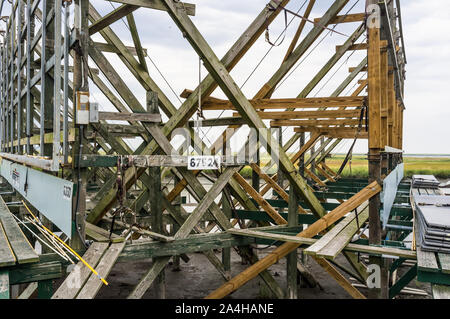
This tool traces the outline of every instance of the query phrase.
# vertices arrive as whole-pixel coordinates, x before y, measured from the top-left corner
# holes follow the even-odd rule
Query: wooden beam
[[[103,52],[118,53],[120,53],[120,51],[113,46],[107,43],[99,42],[94,42],[90,44],[94,45],[98,50],[99,50]],[[126,47],[130,53],[134,56],[138,56],[137,51],[134,47],[128,46],[126,46]],[[147,56],[147,49],[143,49],[144,55]]]
[[[139,6],[134,5],[124,4],[114,10],[93,23],[89,26],[89,36],[91,36],[96,33],[131,13],[139,8]]]
[[[259,91],[256,95],[259,98],[264,98],[270,96],[276,86],[285,76],[290,70],[310,47],[325,29],[324,27],[328,25],[332,19],[336,17],[341,10],[348,2],[348,0],[335,0],[321,19],[319,23],[314,25],[312,29],[290,55],[289,57]]]
[[[223,58],[222,61],[227,70],[231,70],[265,30],[268,24],[270,24],[282,10],[278,3],[272,3],[276,9],[268,13],[265,7],[258,16],[233,45]],[[201,98],[204,99],[212,93],[217,86],[212,76],[208,75],[196,90],[193,95],[189,97],[163,127],[163,133],[167,136],[176,128],[182,126],[191,116],[195,112],[198,102],[198,96],[201,88]],[[107,210],[115,200],[116,196],[116,189],[110,189],[107,194],[101,198],[101,200],[90,214],[93,220],[100,220]],[[156,142],[151,142],[140,154],[149,155],[156,151],[157,146]],[[136,175],[134,172],[126,175],[127,181],[132,180],[144,172],[139,170]],[[280,4],[284,6],[289,3],[289,0],[285,0]],[[114,80],[115,76],[110,78]]]
[[[301,19],[299,26],[295,34],[287,51],[283,60],[284,63],[289,57],[293,51],[297,43],[304,28],[315,3],[315,0],[310,0],[306,9],[303,15],[304,19]]]
[[[152,9],[164,11],[168,11],[167,10],[163,4],[163,1],[159,0],[112,0],[110,1],[114,2],[142,7]],[[179,10],[183,10],[187,15],[194,16],[195,14],[196,9],[196,5],[194,4],[183,2],[176,2],[175,7]]]
[[[412,250],[399,248],[375,246],[349,243],[344,249],[344,252],[359,253],[374,255],[386,255],[413,260],[418,259],[417,253]],[[302,246],[310,246],[315,244],[320,239],[317,239],[274,233],[249,229],[230,229],[226,232],[232,234],[246,237],[250,237],[281,241],[286,242],[296,243]]]
[[[282,217],[279,214],[257,191],[238,173],[237,172],[234,176],[235,179],[244,189],[270,216],[278,225],[287,224],[287,221]]]
[[[354,126],[359,124],[359,119],[340,119],[336,120],[274,120],[269,123],[271,127],[294,126],[326,126],[335,125]]]
[[[286,111],[264,112],[256,112],[262,119],[290,120],[307,119],[328,119],[351,118],[359,118],[361,111],[360,109],[356,109],[352,110],[335,110],[329,111],[325,110],[307,111]]]
[[[206,299],[216,299],[224,297],[236,290],[250,280],[256,277],[259,272],[266,269],[291,252],[300,246],[300,244],[294,243],[285,243],[276,249],[270,254],[253,265],[207,296]],[[376,181],[362,190],[357,194],[329,213],[303,231],[296,235],[296,237],[306,237],[311,238],[327,228],[346,214],[359,206],[373,196],[381,191],[381,187]]]
[[[109,112],[99,112],[99,120],[113,120],[126,121],[130,122],[137,121],[153,123],[160,123],[161,121],[161,114],[141,113]]]
[[[364,21],[366,17],[366,13],[357,13],[353,14],[341,15],[337,16],[330,21],[329,24],[352,23],[350,22],[360,22]],[[318,18],[314,19],[315,24],[316,23],[319,23],[321,18]]]
[[[364,97],[354,96],[352,97],[329,97],[307,98],[262,99],[257,99],[249,100],[253,108],[261,110],[276,109],[280,109],[311,108],[345,107],[361,107],[364,101]],[[236,109],[230,101],[216,99],[212,100],[206,99],[201,106],[205,110],[234,110]]]
[[[265,125],[232,78],[224,66],[219,60],[205,40],[187,15],[175,8],[173,0],[163,0],[169,11],[170,15],[182,32],[186,33],[186,37],[196,51],[202,59],[207,69],[217,82],[230,101],[235,105],[241,115],[247,122],[252,127],[259,129],[267,129]],[[326,213],[324,209],[311,190],[307,188],[306,183],[300,175],[296,172],[295,168],[281,147],[277,147],[279,160],[281,167],[283,167],[283,171],[287,173],[287,177],[294,186],[301,196],[308,204],[313,213],[322,216]],[[270,136],[264,136],[264,134],[260,134],[260,140],[267,142],[269,153],[273,153],[273,146],[280,146],[273,142]],[[346,0],[338,1],[337,4],[347,2]]]

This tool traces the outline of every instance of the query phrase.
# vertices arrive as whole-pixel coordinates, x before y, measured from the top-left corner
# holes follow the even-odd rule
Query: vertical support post
[[[31,42],[34,37],[35,21],[34,15],[31,14],[31,10],[33,1],[31,0],[27,0],[26,16],[27,26],[27,35],[26,66],[26,76],[27,74],[26,83],[27,90],[26,93],[26,133],[27,139],[26,152],[28,155],[32,155],[32,148],[30,143],[30,139],[32,135],[33,125],[33,120],[34,98],[31,92],[31,80],[34,75],[34,71],[31,67],[33,56],[31,49]]]
[[[305,166],[305,153],[304,153],[300,156],[299,161],[299,172],[302,177],[305,178],[305,170],[304,172]],[[305,134],[303,131],[301,134],[300,132],[299,145],[299,146],[300,151],[305,144]]]
[[[23,0],[18,0],[18,9],[17,34],[18,32],[17,39],[17,99],[17,153],[22,155],[23,149],[21,144],[22,132],[23,128],[22,124],[23,120],[22,97],[21,99],[22,93],[22,59],[23,45],[22,38],[23,16]]]
[[[40,111],[40,155],[45,157],[45,146],[44,142],[45,126],[45,107],[47,91],[47,85],[46,81],[47,79],[45,70],[47,59],[47,18],[49,10],[48,7],[48,0],[42,0],[42,10],[41,45],[41,66],[40,70],[41,76],[41,88]]]
[[[287,255],[287,299],[298,299],[297,262],[297,249]],[[298,226],[298,197],[295,192],[295,188],[292,186],[290,186],[289,195],[288,218],[288,226]]]
[[[10,20],[10,31],[9,29],[11,43],[10,44],[10,84],[9,82],[10,87],[10,153],[14,153],[15,122],[14,101],[15,97],[14,82],[14,73],[15,67],[14,69],[15,61],[15,43],[16,39],[15,24],[15,6],[13,1],[12,6],[12,10]]]
[[[152,221],[152,231],[159,233],[163,233],[163,211],[161,203],[162,203],[161,198],[163,195],[161,191],[161,167],[149,167],[149,173],[151,182],[149,190],[149,197]],[[165,267],[156,278],[153,285],[156,294],[156,298],[161,299],[166,299],[165,282]],[[146,95],[147,108],[149,113],[159,113],[158,102],[158,96],[156,92],[148,91]],[[159,258],[153,258],[154,264]]]
[[[315,161],[311,161],[311,164],[310,169],[312,173],[316,175],[317,171],[316,173],[316,163]],[[310,156],[313,157],[315,153],[315,144],[313,144],[310,149]]]
[[[231,247],[224,247],[226,248],[222,248],[222,261],[226,274],[230,279],[231,277]],[[227,218],[231,219],[232,215],[231,208],[230,204],[226,196],[225,189],[222,193],[222,209],[224,214]]]
[[[280,187],[284,189],[283,185],[285,180],[283,170],[282,172],[281,166],[282,165],[278,164],[277,178],[277,182]],[[280,128],[277,128],[277,138],[279,145],[283,145],[282,127],[278,127]],[[281,207],[277,210],[281,213],[285,210]]]
[[[73,101],[76,101],[76,93],[79,91],[89,92],[88,75],[88,16],[89,0],[75,0],[74,15],[74,21],[76,37],[78,44],[78,50],[74,50],[73,66],[74,70],[73,75]],[[77,183],[77,195],[73,219],[75,223],[76,231],[72,237],[71,244],[74,249],[84,249],[85,233],[84,224],[85,226],[86,200],[87,169],[78,167],[78,161],[74,160],[75,166],[73,166],[73,172],[74,182]],[[79,125],[75,124],[76,129],[76,136],[72,151],[72,157],[78,159],[82,153],[84,139],[84,125]],[[74,123],[76,123],[77,112],[74,112]]]
[[[68,125],[69,91],[69,55],[70,37],[69,22],[70,14],[69,7],[70,3],[66,1],[64,3],[64,59],[64,85],[63,89],[64,93],[63,102],[63,163],[66,164],[68,163],[69,148],[68,137]]]
[[[53,281],[51,280],[44,280],[38,282],[38,299],[51,299],[52,295],[53,295]]]
[[[53,36],[54,40],[54,84],[53,113],[53,130],[52,165],[52,171],[59,171],[59,152],[61,145],[61,83],[61,79],[62,39],[61,31],[62,23],[62,0],[54,0],[54,32]]]
[[[4,119],[4,88],[3,90],[5,80],[4,77],[4,45],[0,46],[0,99],[0,151],[3,152],[4,148],[3,141],[4,143],[4,130],[5,126]]]
[[[181,270],[180,265],[180,257],[179,255],[175,255],[174,257],[173,255],[173,271],[179,271]],[[180,215],[181,211],[181,194],[180,194],[175,197],[174,202],[174,208]],[[179,229],[179,225],[177,223],[173,223],[173,234],[176,234]],[[180,180],[175,174],[174,179],[174,188],[180,181]]]
[[[368,44],[368,64],[369,118],[369,183],[376,181],[382,186],[381,175],[381,160],[380,156],[382,146],[381,118],[381,63],[380,40],[380,29],[381,23],[380,8],[378,7],[377,0],[366,0],[366,12],[370,15],[367,22]],[[381,199],[379,193],[369,200],[369,243],[375,245],[381,245],[381,228],[380,215]],[[373,299],[383,298],[387,298],[387,287],[384,287],[383,273],[385,270],[383,264],[382,258],[374,256],[369,257],[369,264],[379,267],[381,278],[380,277],[381,286],[373,288],[369,290],[369,297]]]

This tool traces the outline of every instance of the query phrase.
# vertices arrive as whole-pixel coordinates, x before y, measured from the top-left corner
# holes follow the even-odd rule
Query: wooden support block
[[[446,300],[450,299],[450,286],[432,284],[432,287],[433,299],[446,299]]]
[[[0,270],[0,300],[3,299],[9,299],[10,297],[10,291],[9,272],[6,270]]]
[[[439,265],[440,263],[442,273],[449,274],[450,274],[450,254],[438,253]]]
[[[92,224],[88,222],[85,223],[86,234],[95,240],[101,242],[114,242],[112,243],[122,242],[126,239],[113,233],[110,239],[110,232],[102,228]]]
[[[418,267],[419,270],[431,272],[439,272],[439,267],[437,261],[436,256],[434,252],[423,251],[418,245],[416,248],[417,253]]]

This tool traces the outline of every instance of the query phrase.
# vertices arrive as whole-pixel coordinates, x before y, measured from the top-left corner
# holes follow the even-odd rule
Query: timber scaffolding
[[[196,5],[172,0],[111,0],[119,4],[103,16],[94,8],[106,1],[17,0],[1,2],[0,13],[10,7],[10,17],[2,17],[5,27],[2,31],[0,100],[1,106],[1,167],[2,183],[0,250],[8,253],[0,255],[0,297],[10,297],[10,286],[29,284],[19,295],[26,299],[37,289],[41,298],[94,298],[103,284],[94,271],[106,280],[116,261],[131,262],[153,257],[153,263],[131,292],[128,298],[141,298],[153,284],[159,297],[165,298],[164,271],[170,260],[189,262],[188,254],[201,251],[224,278],[207,298],[223,298],[258,275],[270,297],[296,299],[299,295],[298,280],[316,281],[298,258],[299,253],[308,254],[354,298],[394,298],[417,274],[417,253],[406,246],[404,240],[412,231],[413,212],[409,202],[409,184],[401,179],[403,128],[403,93],[406,62],[401,23],[400,1],[367,1],[367,12],[352,12],[356,1],[333,0],[319,18],[309,17],[317,1],[305,1],[298,29],[280,66],[252,99],[246,98],[229,73],[280,14],[293,15],[286,7],[291,1],[270,1],[220,61],[189,17],[195,14]],[[209,71],[195,90],[186,89],[180,96],[186,100],[176,107],[151,77],[134,13],[150,9],[166,11]],[[232,109],[232,117],[217,116],[202,120],[202,126],[267,129],[265,119],[279,133],[276,140],[271,134],[259,134],[256,144],[265,144],[269,153],[279,161],[277,174],[270,174],[261,164],[259,149],[243,162],[228,153],[227,143],[234,134],[221,133],[209,146],[197,135],[195,113]],[[296,98],[271,98],[276,88],[325,32],[336,32],[335,27],[343,23],[357,26]],[[326,160],[341,140],[368,139],[369,179],[344,179],[327,165]],[[308,97],[325,77],[348,54],[357,51],[368,53],[329,97]],[[206,157],[188,157],[190,150],[174,149],[170,137],[177,128],[185,128],[194,149],[207,149],[210,154],[221,156],[222,164],[207,171],[195,165],[195,161]],[[287,258],[287,289],[283,288],[266,269],[283,257]],[[131,83],[108,58],[113,53],[146,92],[146,101],[139,100]],[[253,265],[235,278],[230,277],[230,255],[232,250]],[[374,265],[380,267],[378,284],[365,295],[343,273],[357,279],[366,288]],[[102,113],[89,96],[90,91],[100,92],[117,111]],[[40,224],[59,234],[81,258],[67,257],[62,247]],[[110,28],[126,18],[130,39],[127,43]],[[29,230],[42,234],[39,238],[55,251],[44,248],[37,258],[27,241],[35,247],[36,238]],[[279,246],[264,258],[258,259],[255,243]],[[182,194],[188,194],[195,200],[195,208],[190,212],[182,202]],[[294,126],[294,136],[283,142],[282,127]],[[252,178],[250,184],[240,173],[244,166],[251,166]],[[170,190],[161,186],[170,172],[174,182]],[[352,268],[342,266],[335,259],[341,252]],[[125,141],[137,136],[142,143],[134,149]],[[343,96],[343,91],[356,81],[357,87],[350,96]],[[219,87],[228,99],[221,99],[210,96]],[[397,279],[397,269],[407,263],[410,269]],[[35,220],[29,218],[28,206],[39,215]],[[66,278],[54,291],[54,279]],[[449,292],[445,286],[439,285],[439,296]],[[69,272],[67,267],[71,261],[79,263]],[[213,183],[209,189],[201,182],[206,179]],[[215,254],[215,249],[221,249],[221,259]],[[128,124],[111,124],[115,119]],[[260,190],[261,179],[266,185]],[[161,111],[168,119],[164,123]]]

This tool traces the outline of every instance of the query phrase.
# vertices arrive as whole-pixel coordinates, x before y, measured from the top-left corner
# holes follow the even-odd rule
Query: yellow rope
[[[27,210],[40,225],[49,233],[60,242],[68,249],[87,267],[106,285],[108,285],[108,283],[104,278],[100,276],[96,270],[92,267],[68,245],[56,235],[43,225],[42,224],[38,218],[34,215],[23,200],[22,201],[22,202]]]

